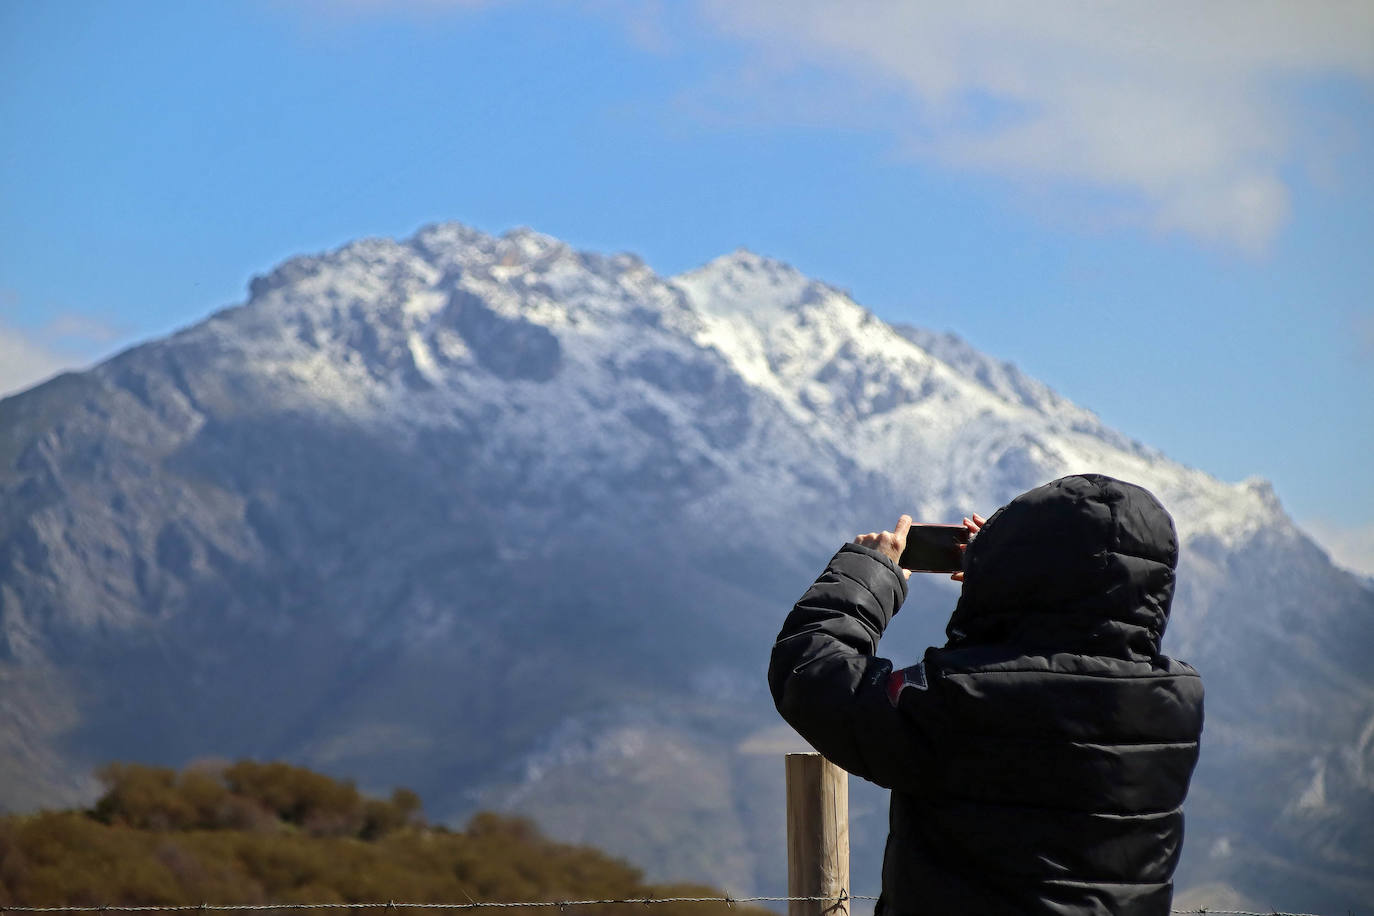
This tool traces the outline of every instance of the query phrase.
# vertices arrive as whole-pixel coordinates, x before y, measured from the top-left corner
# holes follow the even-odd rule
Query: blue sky
[[[952,331],[1047,382],[1125,432],[1229,481],[1257,475],[1273,480],[1288,510],[1349,564],[1374,569],[1374,176],[1374,5],[1313,2],[957,4],[798,0],[589,0],[584,3],[457,0],[67,3],[10,0],[0,7],[0,386],[9,392],[242,301],[247,280],[285,258],[369,235],[406,236],[427,222],[454,219],[494,232],[525,224],[584,248],[634,251],[667,275],[743,245],[845,288],[884,319]]]

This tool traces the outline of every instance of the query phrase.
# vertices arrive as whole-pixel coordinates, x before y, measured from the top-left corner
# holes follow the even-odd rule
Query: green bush
[[[0,816],[0,906],[25,906],[304,902],[514,902],[722,895],[709,887],[645,885],[639,871],[592,848],[552,842],[529,820],[481,812],[461,832],[426,825],[416,793],[399,788],[387,799],[367,798],[351,783],[285,764],[242,761],[231,765],[199,766],[182,771],[132,764],[112,764],[98,771],[106,790],[91,810]],[[711,904],[665,904],[655,906],[652,916],[726,916],[726,906]],[[645,916],[643,906],[613,905],[578,909],[574,916]],[[558,916],[554,910],[521,908],[501,911],[504,916]],[[729,916],[746,916],[750,908],[736,907]]]

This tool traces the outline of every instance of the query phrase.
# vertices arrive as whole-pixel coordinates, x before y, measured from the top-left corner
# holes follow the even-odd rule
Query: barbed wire
[[[1200,907],[1195,909],[1183,910],[1174,909],[1170,911],[1173,916],[1320,916],[1320,914],[1302,913],[1294,913],[1270,910],[1259,912],[1225,909],[1216,909],[1205,907]]]
[[[602,905],[632,904],[646,906],[679,903],[723,903],[728,905],[762,902],[828,902],[841,903],[851,900],[877,900],[874,896],[840,894],[831,896],[665,897],[547,901],[476,901],[460,903],[367,902],[347,903],[343,902],[238,904],[94,905],[18,906],[0,903],[0,913],[153,912],[233,911],[325,909],[423,909],[468,910],[483,908],[568,907]]]
[[[851,900],[877,900],[877,896],[840,894],[828,896],[668,897],[547,901],[500,901],[452,903],[372,902],[341,902],[237,904],[85,905],[22,906],[0,903],[0,916],[7,913],[169,912],[359,909],[417,909],[468,910],[488,908],[556,907],[560,910],[570,907],[608,905],[641,905],[646,906],[681,903],[722,903],[732,907],[736,904],[782,902],[829,902],[841,904]],[[1294,913],[1271,910],[1261,912],[1200,907],[1186,910],[1171,909],[1172,916],[1320,916],[1312,913]]]

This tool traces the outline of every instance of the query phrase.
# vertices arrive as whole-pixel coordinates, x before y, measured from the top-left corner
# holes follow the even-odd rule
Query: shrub
[[[639,871],[590,847],[561,844],[545,838],[531,820],[484,813],[476,815],[462,832],[427,826],[422,818],[419,797],[400,788],[387,799],[366,798],[351,784],[287,764],[241,761],[230,766],[196,767],[183,772],[134,764],[112,764],[99,771],[107,790],[91,810],[0,816],[0,906],[118,905],[298,902],[526,902],[577,899],[618,899],[680,895],[720,896],[712,889],[644,885]],[[651,916],[750,916],[745,907],[663,904]],[[643,908],[620,905],[577,910],[576,916],[643,916]],[[510,916],[548,916],[548,910],[518,908],[501,911]]]

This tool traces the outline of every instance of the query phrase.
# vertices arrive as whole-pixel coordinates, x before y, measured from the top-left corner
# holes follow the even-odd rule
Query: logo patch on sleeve
[[[897,707],[903,688],[912,687],[921,690],[928,689],[926,674],[924,667],[924,661],[915,665],[907,668],[892,672],[888,679],[887,686],[887,693],[889,700],[893,707]]]

